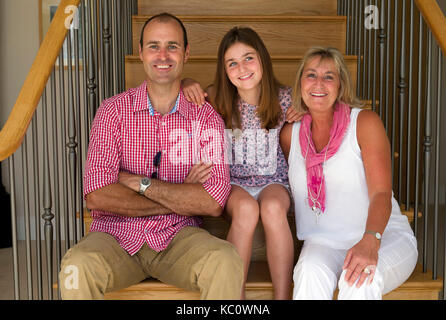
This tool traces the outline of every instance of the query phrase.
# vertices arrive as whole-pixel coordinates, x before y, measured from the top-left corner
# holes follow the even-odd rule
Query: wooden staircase
[[[289,86],[293,85],[298,64],[309,47],[317,45],[336,47],[345,53],[346,18],[337,16],[337,0],[286,0],[278,2],[267,0],[221,0],[210,3],[202,0],[189,0],[187,4],[179,0],[139,0],[138,10],[139,15],[133,17],[133,55],[127,56],[125,62],[126,88],[138,87],[145,78],[143,67],[138,55],[138,46],[141,27],[149,16],[166,11],[176,15],[183,21],[187,30],[191,49],[191,56],[185,67],[183,75],[197,80],[204,86],[212,83],[216,67],[216,58],[219,41],[228,30],[234,26],[249,26],[258,32],[264,41],[272,57],[276,77],[284,84]],[[255,231],[252,261],[246,286],[246,299],[273,299],[273,289],[266,261],[265,240],[261,222]],[[169,299],[199,299],[199,293],[186,291],[153,279],[148,279],[140,283],[119,291],[106,294],[105,299],[153,299],[158,300]],[[431,273],[422,273],[419,265],[410,278],[401,287],[384,296],[384,299],[422,299],[437,300],[442,289],[442,280],[432,280]],[[220,238],[225,238],[229,225],[221,218],[205,218],[203,227]],[[357,73],[357,56],[344,55],[355,85]],[[302,243],[295,238],[295,226],[293,213],[289,213],[289,221],[295,244],[295,260],[297,260]],[[85,222],[88,231],[91,220],[89,214],[85,213]],[[403,212],[413,221],[413,212]]]

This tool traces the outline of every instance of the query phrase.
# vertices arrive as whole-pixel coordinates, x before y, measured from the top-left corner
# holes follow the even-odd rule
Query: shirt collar
[[[148,95],[147,86],[147,81],[144,81],[136,90],[136,99],[134,100],[133,109],[134,112],[145,110],[148,110],[151,116],[155,115],[155,111],[152,106]],[[181,89],[176,100],[174,108],[168,114],[172,114],[178,111],[182,115],[187,118],[189,117],[189,109],[190,107],[188,102],[185,98],[182,91]]]

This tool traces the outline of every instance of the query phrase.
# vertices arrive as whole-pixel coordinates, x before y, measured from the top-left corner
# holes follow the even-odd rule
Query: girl
[[[278,143],[279,133],[285,121],[286,113],[291,103],[291,89],[280,85],[274,76],[271,59],[263,42],[255,31],[249,28],[234,27],[224,36],[219,46],[217,68],[214,84],[203,91],[198,83],[190,79],[183,80],[183,91],[187,99],[202,105],[206,96],[224,119],[230,144],[228,149],[232,190],[226,205],[224,215],[231,223],[227,238],[237,249],[244,262],[245,282],[251,258],[253,236],[257,224],[260,218],[265,231],[267,258],[273,284],[275,299],[289,299],[291,292],[292,271],[294,258],[293,251],[293,241],[287,218],[287,214],[290,204],[287,174],[288,167],[281,149]],[[245,289],[241,292],[243,300]],[[289,120],[294,118],[291,113]]]

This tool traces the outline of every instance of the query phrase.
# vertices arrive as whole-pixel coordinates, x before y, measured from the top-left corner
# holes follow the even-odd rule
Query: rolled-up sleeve
[[[225,146],[224,131],[225,127],[222,119],[215,111],[207,120],[203,127],[201,134],[200,144],[201,148],[200,152],[202,161],[214,163],[211,173],[211,177],[202,186],[221,207],[224,207],[231,191],[229,171],[229,166],[225,159]]]
[[[83,191],[84,197],[88,194],[110,184],[117,183],[119,173],[121,153],[120,148],[121,141],[120,136],[120,131],[119,118],[112,102],[105,101],[98,110],[94,119],[90,133],[90,138],[88,152],[85,166],[84,183],[84,189]]]

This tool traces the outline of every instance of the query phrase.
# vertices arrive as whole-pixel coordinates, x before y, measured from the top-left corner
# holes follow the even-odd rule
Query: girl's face
[[[301,79],[301,91],[302,99],[308,107],[310,111],[323,111],[333,107],[338,95],[340,87],[340,81],[338,73],[335,67],[334,62],[330,59],[326,59],[322,61],[320,57],[316,57],[309,61],[308,61],[303,71]]]
[[[240,42],[237,42],[228,48],[224,56],[225,69],[228,77],[232,84],[240,91],[246,91],[259,88],[263,73],[260,58],[256,50],[250,46]]]

